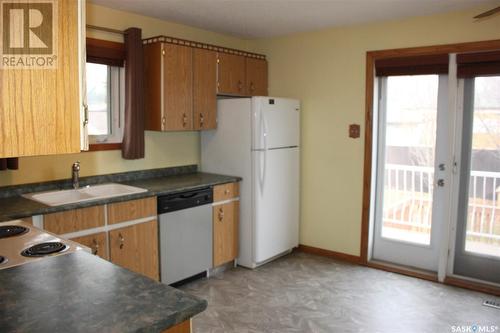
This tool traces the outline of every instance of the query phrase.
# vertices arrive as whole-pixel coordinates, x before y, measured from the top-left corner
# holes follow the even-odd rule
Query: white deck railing
[[[383,221],[403,227],[414,227],[426,230],[430,230],[432,207],[432,197],[434,185],[434,169],[430,167],[390,164],[385,164],[385,173],[384,214]],[[500,204],[496,187],[500,187],[500,172],[472,171],[470,179],[468,213],[468,222],[467,235],[480,237],[492,240],[500,240]]]

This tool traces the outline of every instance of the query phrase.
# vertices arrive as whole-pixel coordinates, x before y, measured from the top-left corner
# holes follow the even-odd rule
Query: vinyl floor
[[[500,332],[500,310],[482,306],[483,300],[490,299],[500,302],[500,298],[463,289],[312,255],[295,252],[254,270],[237,267],[205,279],[195,281],[183,286],[183,290],[207,300],[208,304],[207,310],[195,317],[193,323],[194,333],[228,332],[248,333],[259,332],[388,332],[392,333],[415,332],[489,332]]]

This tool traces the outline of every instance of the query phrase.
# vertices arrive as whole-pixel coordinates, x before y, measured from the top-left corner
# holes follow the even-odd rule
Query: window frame
[[[93,135],[89,134],[89,141],[90,145],[121,144],[123,139],[124,121],[125,90],[124,69],[123,67],[119,67],[107,65],[108,67],[109,83],[108,90],[109,88],[109,102],[110,108],[108,116],[111,133],[106,135]],[[91,112],[90,110],[89,115],[90,117]]]
[[[124,68],[125,58],[125,47],[123,43],[91,38],[86,38],[87,63],[93,63],[106,65],[110,67],[110,81],[111,121],[111,135],[101,136],[89,135],[89,151],[114,150],[120,150],[122,147],[124,125],[125,101],[125,72]],[[113,124],[119,124],[117,128]]]

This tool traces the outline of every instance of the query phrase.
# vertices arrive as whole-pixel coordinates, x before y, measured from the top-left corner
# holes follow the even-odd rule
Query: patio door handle
[[[438,179],[437,181],[437,185],[440,187],[444,187],[445,184],[444,179]]]

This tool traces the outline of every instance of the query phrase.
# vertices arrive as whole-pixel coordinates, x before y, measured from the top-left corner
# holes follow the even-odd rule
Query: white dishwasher
[[[212,266],[212,212],[213,192],[212,188],[203,188],[203,189],[187,191],[158,197],[160,263],[161,283],[172,284],[200,274],[205,274]]]

